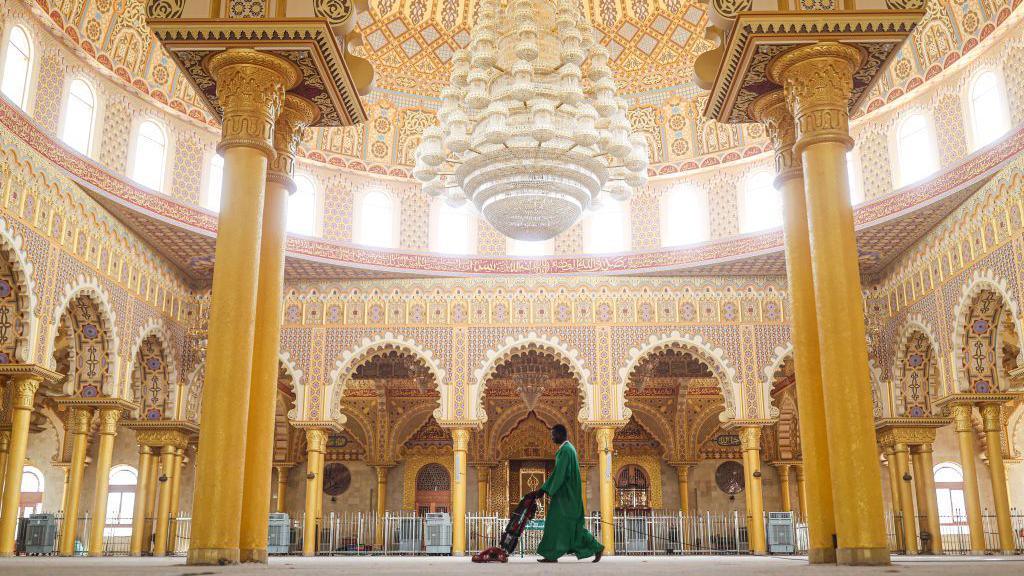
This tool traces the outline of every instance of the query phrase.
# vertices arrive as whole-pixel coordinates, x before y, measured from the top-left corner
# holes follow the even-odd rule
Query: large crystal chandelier
[[[593,40],[593,30],[575,0],[503,0],[480,0],[476,25],[472,28],[470,47],[454,52],[450,85],[444,88],[438,116],[440,125],[424,129],[413,174],[431,196],[444,196],[452,206],[470,200],[490,224],[504,235],[520,240],[546,240],[570,228],[586,210],[600,203],[602,190],[615,200],[623,200],[646,183],[647,149],[644,136],[632,133],[625,100],[617,96],[607,49]]]

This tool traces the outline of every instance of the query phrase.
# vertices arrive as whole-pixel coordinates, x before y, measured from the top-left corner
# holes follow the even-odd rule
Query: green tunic
[[[572,444],[567,441],[556,452],[555,467],[553,473],[542,486],[542,490],[551,497],[547,511],[543,536],[537,550],[540,555],[547,559],[552,560],[567,554],[575,554],[579,560],[590,557],[603,550],[603,546],[585,529],[582,495],[582,486],[577,453]]]

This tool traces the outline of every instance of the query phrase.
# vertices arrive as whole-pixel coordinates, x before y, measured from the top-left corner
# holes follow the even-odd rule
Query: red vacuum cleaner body
[[[537,509],[537,497],[527,497],[523,498],[512,513],[500,540],[500,546],[488,548],[473,556],[472,561],[476,563],[507,562],[508,555],[513,553],[523,532],[528,524],[535,516]]]

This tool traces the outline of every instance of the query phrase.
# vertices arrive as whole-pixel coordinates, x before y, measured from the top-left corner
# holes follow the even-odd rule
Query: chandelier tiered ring
[[[501,0],[481,0],[469,47],[454,53],[450,85],[443,89],[438,126],[429,127],[423,132],[414,172],[428,194],[445,197],[452,206],[471,201],[486,220],[502,234],[520,240],[547,240],[570,228],[589,209],[595,208],[606,195],[621,202],[645,184],[648,159],[645,137],[632,133],[625,100],[617,96],[607,49],[593,40],[593,30],[574,0],[511,0],[503,8]]]

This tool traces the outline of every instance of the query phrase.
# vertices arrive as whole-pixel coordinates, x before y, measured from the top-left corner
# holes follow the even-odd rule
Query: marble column
[[[615,490],[612,466],[613,447],[615,428],[611,427],[598,427],[596,431],[596,442],[599,461],[598,465],[599,475],[599,487],[601,522],[601,541],[604,546],[604,556],[610,556],[615,554],[614,514],[615,506]]]
[[[73,407],[67,423],[69,432],[72,436],[72,450],[68,488],[68,493],[58,551],[61,556],[74,556],[77,533],[79,510],[92,414],[92,408],[83,407]]]
[[[465,428],[453,428],[451,432],[453,442],[454,476],[452,484],[452,522],[453,526],[452,545],[452,556],[463,556],[466,552],[466,513],[467,479],[466,475],[467,469],[467,454],[470,435],[470,430]]]
[[[15,533],[17,525],[19,504],[21,495],[21,484],[29,434],[29,428],[35,395],[42,381],[40,377],[32,375],[15,375],[7,385],[12,388],[9,393],[10,403],[9,409],[11,426],[5,461],[5,466],[2,470],[5,477],[3,481],[2,512],[0,516],[0,556],[13,556],[15,552]]]
[[[153,556],[165,556],[167,551],[169,517],[171,513],[171,502],[172,482],[176,450],[173,445],[164,445],[160,451],[160,465],[163,473],[158,477],[158,502],[156,511],[153,552]]]
[[[1015,554],[1016,545],[1010,511],[1005,468],[1002,451],[1001,430],[1001,424],[1002,402],[988,402],[980,404],[979,408],[982,418],[986,440],[986,452],[991,480],[993,500],[995,511],[1001,553],[1008,555]]]
[[[109,474],[112,460],[114,443],[121,414],[121,408],[112,408],[105,407],[98,409],[98,421],[99,419],[97,455],[94,468],[94,489],[93,512],[90,525],[88,551],[90,556],[103,556],[103,534],[106,523],[106,514],[109,485]]]
[[[747,500],[747,525],[749,546],[752,553],[758,555],[763,555],[767,553],[762,485],[762,474],[760,468],[760,450],[761,430],[760,426],[745,426],[740,429],[740,436],[743,453]]]
[[[971,555],[980,555],[985,553],[986,547],[975,459],[975,439],[973,426],[971,420],[973,408],[970,403],[958,403],[950,406],[950,412],[954,419],[955,429],[957,433],[960,456],[964,482],[964,498],[970,537]]]
[[[893,447],[893,454],[896,466],[898,489],[900,497],[900,511],[902,515],[902,524],[905,537],[905,549],[907,554],[913,555],[919,553],[918,540],[918,535],[914,505],[914,493],[912,479],[909,468],[909,451],[907,445],[903,443],[896,443]]]
[[[326,445],[327,435],[325,431],[317,429],[306,429],[307,449],[307,466],[304,527],[303,532],[303,556],[315,556],[318,538],[318,513],[322,492],[319,487],[318,477],[323,469],[322,460]]]
[[[926,516],[925,525],[930,536],[930,554],[941,554],[943,549],[940,518],[939,517],[937,496],[934,477],[933,448],[931,442],[912,446],[911,451],[919,515]]]
[[[150,483],[151,463],[153,459],[152,449],[145,445],[139,445],[138,476],[133,512],[132,529],[129,548],[131,556],[141,556],[142,551],[147,513],[148,492]]]

